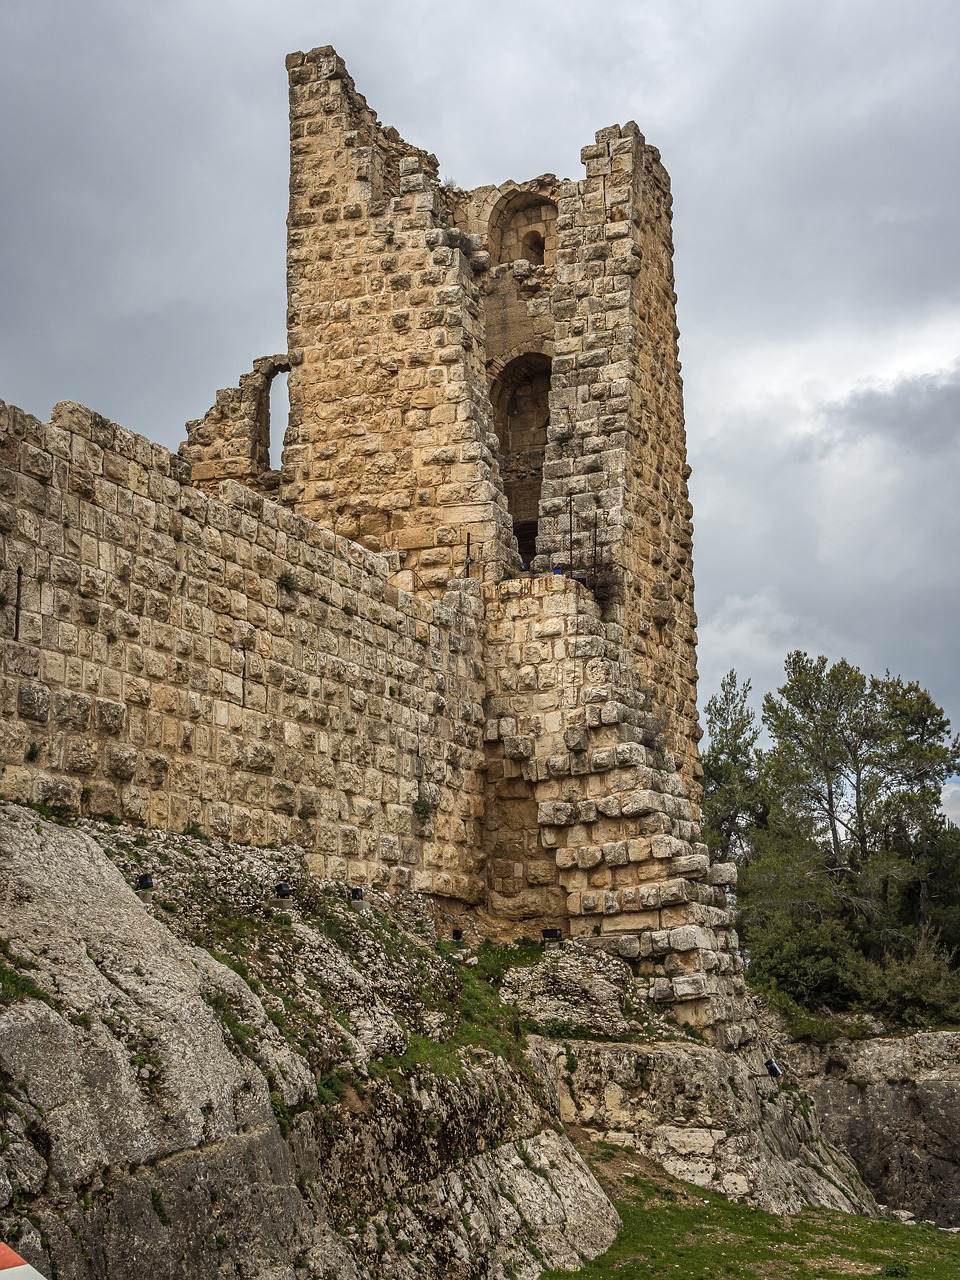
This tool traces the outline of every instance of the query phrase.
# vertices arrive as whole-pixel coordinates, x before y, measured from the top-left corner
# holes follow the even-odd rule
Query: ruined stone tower
[[[331,48],[290,55],[291,175],[288,229],[288,351],[258,361],[236,389],[223,391],[174,458],[72,404],[59,406],[47,429],[10,409],[5,460],[29,501],[47,508],[57,494],[86,536],[62,535],[53,572],[86,584],[85,605],[36,583],[45,552],[29,554],[0,520],[6,566],[18,565],[16,618],[6,628],[21,730],[4,737],[7,793],[55,794],[173,827],[190,819],[231,838],[299,839],[319,872],[339,878],[418,888],[447,905],[528,930],[549,924],[617,950],[650,976],[651,995],[698,1021],[718,1021],[742,985],[726,896],[733,868],[711,865],[697,825],[698,762],[691,530],[673,286],[669,178],[634,123],[603,129],[582,153],[586,176],[572,181],[549,176],[467,192],[439,183],[437,161],[380,124]],[[288,373],[290,408],[279,473],[270,469],[270,382]],[[70,644],[98,653],[97,675],[78,661],[34,661],[23,645]],[[118,513],[134,510],[143,527],[132,558]],[[39,760],[23,754],[40,724],[50,739]],[[52,458],[44,493],[31,481],[43,450]]]

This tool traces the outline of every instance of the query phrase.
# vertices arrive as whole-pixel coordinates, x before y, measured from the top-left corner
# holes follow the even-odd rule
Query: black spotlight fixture
[[[562,930],[558,928],[546,928],[541,930],[541,937],[544,942],[558,942],[562,941],[563,935]]]
[[[358,902],[363,900],[363,889],[360,887],[352,887],[350,891],[350,896],[352,901]]]
[[[764,1066],[770,1078],[776,1081],[783,1075],[783,1070],[772,1056],[764,1062]]]
[[[286,900],[293,898],[293,891],[289,883],[285,881],[281,881],[276,885],[275,892],[276,899]]]
[[[463,933],[462,929],[456,928],[452,932],[452,938],[454,942],[459,942],[463,940]]]
[[[154,879],[152,873],[141,873],[137,876],[136,885],[136,892],[146,892],[154,889]]]

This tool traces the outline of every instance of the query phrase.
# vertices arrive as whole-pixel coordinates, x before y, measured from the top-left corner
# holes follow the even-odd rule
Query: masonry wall
[[[694,795],[698,776],[695,643],[690,515],[685,480],[687,474],[672,265],[669,180],[656,152],[633,123],[599,130],[595,144],[582,150],[587,177],[562,187],[558,207],[557,280],[553,310],[557,320],[550,419],[538,546],[552,567],[569,554],[569,509],[573,506],[573,562],[589,571],[595,529],[600,561],[599,589],[610,638],[636,669],[653,708],[663,719],[667,740]]]
[[[303,842],[317,871],[345,880],[407,886],[476,906],[524,931],[552,924],[617,951],[650,977],[652,995],[707,1023],[743,991],[727,893],[733,868],[712,866],[700,838],[691,527],[673,285],[669,179],[634,123],[603,129],[582,153],[586,177],[561,181],[552,175],[464,192],[439,183],[437,160],[380,124],[330,47],[291,55],[291,180],[288,231],[288,352],[262,359],[194,423],[177,457],[73,404],[59,405],[47,426],[7,408],[0,424],[0,758],[6,794],[180,830],[189,825],[238,840]],[[270,381],[288,370],[290,408],[279,475],[268,466]]]
[[[291,414],[283,454],[281,498],[300,512],[370,547],[403,552],[402,583],[414,590],[439,590],[464,567],[468,533],[476,570],[497,577],[514,556],[491,430],[483,356],[483,320],[474,276],[488,265],[478,243],[462,237],[443,210],[435,158],[403,142],[395,130],[382,128],[332,49],[325,48],[288,58],[291,89],[291,190],[288,226],[288,342],[302,359],[289,378]]]
[[[490,910],[508,918],[542,916],[568,922],[571,933],[606,943],[650,975],[655,1000],[688,1002],[687,1015],[743,990],[742,965],[726,892],[737,878],[733,864],[712,865],[682,778],[641,680],[608,639],[596,600],[586,587],[562,575],[486,586],[486,670],[490,684],[485,731],[489,754],[484,842]]]
[[[5,405],[0,416],[0,754],[4,795],[179,830],[195,821],[201,830],[243,842],[299,841],[310,850],[317,871],[354,882],[395,883],[476,902],[484,891],[480,860],[482,677],[477,598],[464,589],[431,606],[388,585],[388,561],[235,484],[225,484],[217,502],[188,485],[189,469],[168,451],[71,403],[58,406],[49,426]]]

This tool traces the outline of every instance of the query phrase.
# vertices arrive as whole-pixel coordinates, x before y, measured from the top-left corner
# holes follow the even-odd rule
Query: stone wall
[[[489,905],[495,913],[517,919],[537,915],[568,919],[570,930],[635,962],[649,976],[654,1000],[687,1002],[684,1015],[693,1020],[744,992],[742,965],[726,890],[737,880],[734,864],[712,865],[681,776],[638,675],[609,640],[594,595],[579,582],[559,575],[486,587],[485,665],[489,687],[485,733],[489,755],[484,833]]]
[[[463,569],[469,532],[477,561],[496,577],[510,557],[508,516],[498,478],[483,362],[483,320],[473,276],[489,262],[478,241],[460,236],[442,210],[436,160],[380,125],[334,52],[327,47],[288,58],[291,88],[291,186],[288,251],[289,349],[303,354],[289,381],[291,415],[283,456],[282,497],[299,511],[371,547],[403,551],[403,583],[413,589],[443,589],[447,580]]]
[[[690,516],[673,287],[669,179],[634,123],[602,129],[582,154],[587,176],[575,181],[544,177],[465,192],[439,182],[437,160],[380,124],[330,47],[290,55],[291,133],[287,353],[263,358],[188,429],[178,457],[68,402],[46,426],[10,408],[0,425],[0,620],[3,790],[10,796],[182,830],[189,826],[242,841],[303,843],[315,868],[336,879],[404,886],[483,908],[521,930],[556,925],[618,951],[648,977],[655,1000],[681,1002],[691,1020],[709,1021],[743,990],[727,895],[733,870],[712,867],[699,835],[695,641]],[[270,383],[288,370],[290,407],[280,472],[269,469]]]
[[[0,553],[2,669],[0,747],[5,795],[180,830],[193,822],[205,831],[249,843],[302,842],[327,874],[356,882],[388,880],[475,902],[481,893],[479,846],[482,669],[477,597],[455,588],[433,607],[388,585],[389,562],[237,484],[223,484],[219,502],[184,484],[190,470],[168,451],[73,404],[59,404],[48,427],[5,405],[0,423]]]

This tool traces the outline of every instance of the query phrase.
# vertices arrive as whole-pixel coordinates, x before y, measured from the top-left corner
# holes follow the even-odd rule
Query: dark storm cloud
[[[580,3],[341,0],[156,0],[7,0],[0,10],[0,280],[0,395],[44,417],[58,398],[75,398],[175,448],[186,419],[204,413],[219,386],[234,384],[256,356],[283,348],[287,52],[332,42],[382,119],[439,156],[442,173],[467,187],[550,171],[578,177],[580,149],[601,126],[633,118],[665,158],[675,192],[678,291],[697,530],[696,552],[704,694],[731,664],[772,688],[788,648],[804,647],[922,679],[960,720],[960,681],[953,661],[957,628],[956,417],[960,344],[960,256],[956,252],[960,175],[960,9],[950,0],[922,0],[910,7],[881,0],[671,0],[584,0]]]
[[[959,359],[950,370],[899,379],[889,388],[870,386],[855,391],[841,401],[822,406],[825,422],[849,438],[885,437],[904,451],[919,451],[924,462],[935,468],[960,461],[960,360]]]

